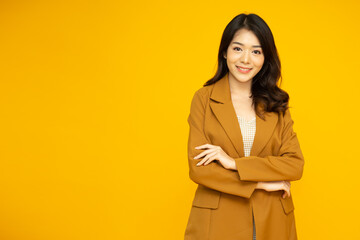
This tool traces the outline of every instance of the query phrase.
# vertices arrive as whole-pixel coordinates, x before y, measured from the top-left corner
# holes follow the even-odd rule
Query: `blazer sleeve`
[[[279,153],[279,156],[268,156],[264,157],[252,156],[237,158],[235,160],[237,169],[241,180],[256,181],[293,181],[301,179],[303,173],[304,161],[303,155],[300,147],[296,133],[293,130],[293,121],[288,108],[283,115],[283,120],[282,141]]]
[[[202,159],[194,159],[194,157],[201,153],[204,150],[198,149],[194,147],[209,143],[204,133],[204,128],[205,106],[206,98],[201,91],[201,89],[195,92],[195,93],[191,103],[190,113],[188,117],[188,123],[190,128],[188,142],[188,153],[189,175],[191,180],[196,183],[218,191],[222,192],[247,198],[251,198],[250,197],[256,187],[257,182],[240,180],[238,172],[226,169],[216,161],[212,161],[209,165],[195,166]]]

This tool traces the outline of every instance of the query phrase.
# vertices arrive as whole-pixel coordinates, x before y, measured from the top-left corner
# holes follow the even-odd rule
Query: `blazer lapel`
[[[231,141],[239,157],[244,157],[244,152],[243,139],[240,127],[233,104],[231,99],[231,95],[228,77],[228,72],[224,77],[215,83],[212,91],[210,97],[210,107]],[[278,119],[277,113],[264,113],[265,121],[258,116],[256,116],[256,131],[254,140],[250,155],[253,156],[258,156],[269,140],[274,130],[277,123]]]
[[[258,156],[261,152],[270,139],[273,133],[275,128],[278,121],[278,114],[273,112],[266,112],[268,113],[264,113],[265,119],[265,120],[261,119],[257,114],[256,119],[256,131],[254,140],[250,154],[250,156]]]

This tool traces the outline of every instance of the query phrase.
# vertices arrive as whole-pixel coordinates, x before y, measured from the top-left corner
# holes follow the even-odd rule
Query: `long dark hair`
[[[211,85],[225,76],[229,71],[226,60],[224,56],[236,32],[243,28],[251,31],[256,35],[262,47],[264,55],[264,63],[261,69],[252,80],[251,95],[256,112],[259,116],[263,118],[262,112],[285,112],[288,107],[289,97],[288,93],[278,87],[277,84],[281,77],[281,64],[275,44],[272,32],[264,20],[256,14],[243,14],[238,15],[231,20],[226,27],[223,33],[218,54],[218,68],[213,78],[207,81],[203,86]]]

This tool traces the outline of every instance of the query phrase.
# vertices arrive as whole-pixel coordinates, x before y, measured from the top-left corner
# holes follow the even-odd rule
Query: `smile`
[[[251,71],[253,69],[251,68],[243,68],[236,66],[238,70],[242,73],[247,73]]]

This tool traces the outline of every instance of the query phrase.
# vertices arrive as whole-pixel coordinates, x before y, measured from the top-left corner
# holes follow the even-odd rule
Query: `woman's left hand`
[[[215,160],[218,160],[225,169],[232,169],[236,170],[235,160],[229,156],[224,152],[220,146],[217,146],[209,144],[205,144],[200,146],[195,147],[195,149],[208,149],[206,150],[205,150],[195,157],[194,156],[194,160],[199,158],[204,157],[201,161],[197,163],[197,166],[206,165],[210,163]]]

